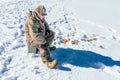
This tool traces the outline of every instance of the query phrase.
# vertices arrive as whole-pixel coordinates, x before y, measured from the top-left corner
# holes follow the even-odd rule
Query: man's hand
[[[46,32],[45,39],[48,39],[51,35],[49,32]]]

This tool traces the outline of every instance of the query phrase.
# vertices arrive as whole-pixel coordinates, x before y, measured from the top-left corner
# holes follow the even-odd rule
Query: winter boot
[[[48,62],[44,63],[46,64],[48,68],[52,69],[55,68],[58,63],[58,60],[54,60],[52,62]]]
[[[50,56],[44,56],[46,57],[41,57],[44,64],[45,63],[46,64],[48,68],[52,69],[55,68],[58,63],[58,61],[56,60],[52,60]]]
[[[40,57],[42,58],[42,62],[44,63],[48,62],[52,62],[52,60],[50,56],[42,56],[44,57]]]
[[[54,45],[50,44],[48,45],[50,46],[48,46],[50,50],[51,51],[56,49],[56,47]]]

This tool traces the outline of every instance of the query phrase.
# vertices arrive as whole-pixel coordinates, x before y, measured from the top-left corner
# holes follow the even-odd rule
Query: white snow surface
[[[120,7],[119,2],[120,4],[120,0],[98,0],[100,1],[94,0],[0,0],[0,80],[120,80],[120,11]],[[32,10],[37,6],[40,4],[44,4],[47,9],[48,16],[47,14],[46,19],[48,22],[50,27],[56,34],[53,44],[58,48],[50,53],[53,57],[53,59],[57,59],[60,61],[59,62],[58,66],[54,69],[48,69],[45,64],[42,63],[39,52],[38,54],[31,53],[27,53],[27,47],[25,41],[25,35],[24,31],[25,25],[24,25],[26,18],[27,14],[29,11],[29,9]],[[66,39],[70,39],[69,40],[66,44],[62,43],[62,38]],[[75,39],[79,41],[78,45],[72,44],[72,43]],[[86,41],[88,40],[92,40],[90,41]]]

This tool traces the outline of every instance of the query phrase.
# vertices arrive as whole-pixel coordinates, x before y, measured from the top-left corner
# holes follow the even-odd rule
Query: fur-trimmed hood
[[[40,20],[37,15],[37,13],[43,14],[47,15],[46,11],[46,7],[45,9],[44,5],[40,5],[36,7],[33,11],[29,11],[29,13],[27,14],[29,18]]]
[[[34,13],[35,12],[42,14],[44,12],[46,12],[46,7],[45,9],[44,5],[40,5],[38,6],[34,9]]]

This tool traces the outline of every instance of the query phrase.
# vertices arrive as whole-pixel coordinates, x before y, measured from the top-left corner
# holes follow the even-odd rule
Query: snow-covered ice
[[[120,80],[120,22],[119,24],[120,18],[120,8],[119,10],[120,4],[119,6],[120,1],[118,0],[102,0],[98,1],[94,0],[0,0],[0,36],[0,80]],[[40,54],[27,53],[27,47],[25,42],[24,23],[26,19],[28,11],[33,9],[40,4],[44,4],[47,9],[48,16],[47,14],[46,18],[47,20],[51,29],[56,32],[56,35],[53,43],[57,48],[56,50],[52,51],[51,50],[51,54],[55,60],[55,58],[56,58],[60,61],[56,69],[48,69],[42,62],[40,58]],[[74,44],[75,41],[77,41],[77,44]],[[65,43],[64,40],[68,40]]]

